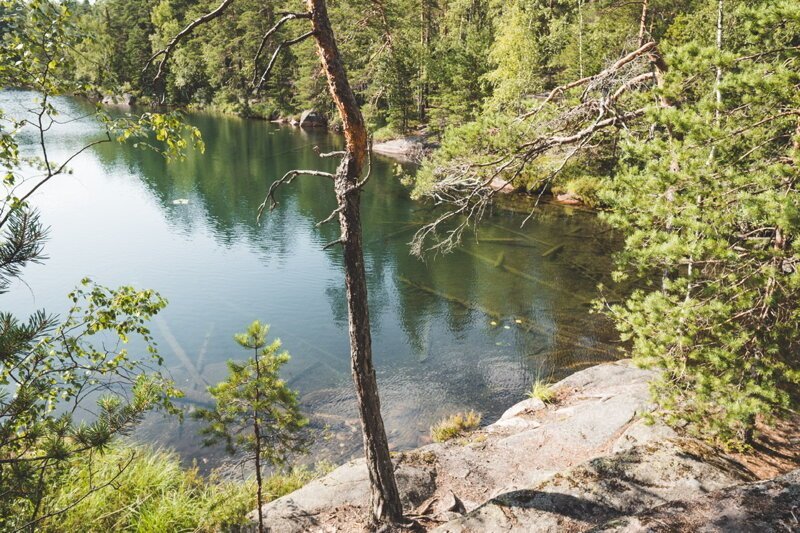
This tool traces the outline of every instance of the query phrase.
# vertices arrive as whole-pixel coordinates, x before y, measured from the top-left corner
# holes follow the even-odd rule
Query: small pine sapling
[[[230,453],[244,453],[246,458],[254,462],[256,475],[259,524],[259,531],[266,531],[263,520],[263,486],[262,469],[267,465],[279,467],[285,467],[293,455],[306,452],[309,444],[308,434],[304,429],[309,422],[300,412],[296,393],[279,376],[280,368],[291,358],[286,351],[281,351],[281,342],[277,339],[268,344],[266,339],[270,327],[255,320],[248,328],[246,332],[235,335],[236,342],[245,349],[252,350],[253,356],[242,362],[228,361],[229,374],[227,379],[208,389],[216,405],[211,409],[198,409],[193,415],[207,424],[200,432],[206,437],[205,444],[209,445],[223,441]]]

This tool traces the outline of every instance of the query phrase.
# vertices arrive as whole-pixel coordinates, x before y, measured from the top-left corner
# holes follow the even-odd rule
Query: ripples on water
[[[317,425],[329,424],[333,437],[319,444],[336,461],[360,453],[360,439],[350,376],[346,309],[340,251],[321,247],[338,236],[335,226],[313,227],[336,207],[329,181],[303,176],[279,192],[280,205],[257,226],[254,215],[271,181],[293,168],[333,169],[334,162],[319,159],[311,149],[317,144],[324,152],[342,145],[339,136],[278,127],[268,123],[197,113],[187,119],[202,130],[207,154],[190,153],[185,162],[167,164],[156,154],[116,144],[103,144],[79,157],[73,165],[74,174],[53,180],[34,200],[52,229],[46,265],[28,267],[24,279],[32,290],[19,283],[4,299],[3,307],[22,314],[44,306],[53,312],[66,310],[66,293],[86,274],[104,285],[130,284],[157,289],[171,302],[152,327],[166,362],[190,404],[206,402],[205,386],[225,377],[225,359],[243,357],[231,337],[256,318],[269,323],[293,358],[283,372]],[[606,320],[588,313],[596,284],[609,270],[612,235],[591,215],[579,210],[543,207],[523,229],[519,227],[526,214],[497,210],[482,225],[478,238],[469,234],[458,252],[421,261],[409,255],[408,242],[416,229],[433,215],[427,205],[411,202],[395,173],[397,163],[378,157],[362,205],[375,360],[387,430],[392,447],[402,449],[427,443],[429,425],[457,410],[476,409],[490,422],[520,398],[537,376],[557,379],[577,369],[613,357],[615,335]],[[200,447],[192,426],[153,416],[140,429],[136,438],[175,447],[188,459],[219,456]],[[49,139],[54,157],[62,158],[98,135],[98,127],[87,119],[56,128]],[[29,92],[0,92],[0,108],[8,110],[33,97]],[[83,102],[61,99],[58,103],[67,116],[78,116],[91,109]],[[555,245],[564,247],[544,257]]]

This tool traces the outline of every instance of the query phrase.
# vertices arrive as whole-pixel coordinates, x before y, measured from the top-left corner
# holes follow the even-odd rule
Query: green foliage
[[[530,398],[540,399],[544,404],[549,404],[554,402],[556,398],[556,394],[552,387],[546,382],[537,378],[532,385],[530,391],[526,394]]]
[[[663,372],[652,388],[662,416],[671,423],[727,446],[741,446],[751,439],[756,419],[780,415],[797,407],[800,381],[798,317],[800,201],[796,180],[800,147],[798,84],[800,9],[796,2],[724,0],[722,49],[715,42],[718,0],[650,1],[643,40],[656,39],[659,56],[647,56],[648,63],[632,61],[610,79],[590,78],[588,82],[545,96],[554,86],[596,74],[637,46],[641,6],[602,2],[566,3],[519,0],[498,5],[496,36],[490,56],[496,67],[486,76],[495,90],[477,120],[444,132],[441,149],[424,162],[414,184],[413,195],[453,203],[453,213],[479,217],[491,196],[486,187],[494,177],[535,191],[551,185],[554,191],[569,191],[610,209],[606,218],[626,236],[625,249],[619,256],[617,280],[640,281],[639,288],[622,305],[600,306],[612,314],[637,363]],[[611,111],[616,117],[635,110],[635,119],[581,138],[580,134]],[[444,239],[456,240],[465,224],[444,230],[438,249],[448,249]],[[657,79],[638,88],[624,81],[647,78],[661,59]],[[436,239],[437,225],[419,233]],[[571,134],[587,142],[569,141]]]
[[[265,501],[270,501],[276,499],[293,492],[301,488],[313,480],[326,475],[332,471],[336,467],[332,463],[324,462],[320,462],[313,468],[303,465],[290,468],[272,474],[264,480],[264,497]]]
[[[554,184],[552,190],[554,194],[569,193],[580,198],[583,203],[591,207],[597,207],[601,205],[600,192],[605,185],[603,178],[586,175],[581,175],[575,178],[571,178],[562,174],[558,184]]]
[[[603,197],[614,209],[607,219],[627,234],[625,249],[620,256],[618,277],[641,276],[650,281],[647,288],[635,292],[625,303],[610,308],[624,339],[631,341],[633,358],[640,364],[663,371],[652,389],[667,421],[728,446],[742,446],[750,441],[756,418],[775,416],[798,405],[800,291],[800,192],[797,187],[797,170],[800,159],[800,130],[797,112],[800,107],[797,39],[800,34],[800,6],[795,2],[725,2],[724,50],[683,35],[666,57],[671,68],[663,92],[675,96],[676,107],[653,109],[648,118],[655,126],[652,138],[625,136],[619,170]],[[709,19],[687,17],[680,22],[684,28],[703,27],[710,33]],[[717,101],[715,68],[722,69]]]
[[[243,348],[253,350],[254,356],[242,363],[228,360],[229,378],[208,389],[216,405],[213,409],[198,409],[192,415],[208,423],[202,431],[209,445],[223,440],[232,454],[241,451],[248,453],[260,452],[261,458],[269,464],[279,466],[286,465],[290,456],[305,451],[307,441],[301,430],[309,423],[300,413],[297,400],[297,393],[289,388],[279,375],[279,370],[289,359],[289,353],[280,350],[282,344],[277,339],[268,344],[266,338],[270,327],[255,320],[249,327],[247,331],[236,335],[235,340]]]
[[[68,296],[74,305],[61,322],[39,311],[23,323],[8,313],[0,314],[0,466],[0,489],[5,495],[0,505],[0,523],[5,527],[19,527],[38,518],[42,499],[46,496],[65,461],[80,457],[85,461],[88,453],[105,449],[115,435],[127,433],[147,411],[159,408],[176,413],[171,400],[182,395],[159,372],[147,372],[147,362],[132,358],[125,347],[132,337],[138,337],[157,366],[161,361],[145,323],[167,303],[153,291],[137,291],[130,287],[109,290],[84,280],[83,285]],[[73,411],[95,397],[95,415],[91,421],[78,421],[73,416]]]
[[[268,344],[266,339],[270,327],[255,320],[245,332],[235,335],[235,340],[241,347],[253,351],[253,356],[242,363],[228,361],[229,374],[228,379],[208,389],[215,403],[214,409],[199,409],[192,414],[206,424],[201,433],[206,436],[205,444],[224,441],[230,453],[243,453],[245,458],[255,462],[259,524],[263,525],[262,506],[264,502],[265,489],[270,490],[269,479],[266,484],[262,477],[262,468],[266,465],[285,468],[292,456],[307,452],[309,441],[308,435],[304,430],[309,421],[300,414],[296,392],[289,388],[279,375],[280,368],[289,360],[289,353],[280,351],[281,343],[277,339]],[[287,477],[274,479],[272,489],[290,488],[302,479],[303,471],[297,471]]]
[[[464,413],[458,413],[447,417],[431,427],[430,431],[431,437],[434,442],[444,442],[464,435],[478,428],[482,418],[480,414],[471,410]]]
[[[246,514],[255,507],[254,481],[238,482],[224,480],[216,474],[203,478],[196,468],[182,469],[177,453],[117,443],[88,461],[83,458],[71,460],[57,479],[53,480],[54,490],[44,503],[44,514],[66,510],[40,523],[38,529],[47,532],[70,531],[109,531],[142,532],[190,531],[207,532],[222,531],[247,523]],[[309,474],[296,482],[305,481],[313,474]],[[278,497],[278,493],[270,493],[272,497]]]
[[[158,409],[177,414],[171,400],[180,396],[173,383],[158,371],[161,361],[146,323],[166,305],[166,301],[153,291],[122,287],[111,290],[86,281],[69,296],[72,306],[64,317],[55,317],[40,310],[24,320],[5,312],[0,313],[0,494],[0,530],[35,529],[45,515],[44,504],[72,460],[91,465],[95,454],[108,448],[114,437],[129,432],[145,413]],[[5,0],[0,1],[0,87],[26,87],[39,95],[26,105],[27,115],[9,117],[0,109],[0,163],[4,192],[0,202],[0,293],[5,292],[11,281],[20,277],[26,264],[44,261],[43,246],[47,233],[28,203],[31,196],[51,179],[70,171],[69,163],[84,150],[114,137],[139,139],[168,156],[180,156],[190,141],[202,147],[197,131],[183,127],[174,115],[149,114],[112,121],[98,112],[107,129],[106,135],[56,162],[48,151],[47,134],[60,117],[53,98],[58,95],[88,92],[92,89],[71,77],[75,69],[73,45],[79,34],[73,24],[72,2]],[[128,344],[132,339],[146,355],[143,359],[129,352]],[[18,141],[23,134],[28,138],[24,150]]]

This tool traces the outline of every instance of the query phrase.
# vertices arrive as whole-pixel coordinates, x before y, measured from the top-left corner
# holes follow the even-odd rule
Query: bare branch
[[[315,225],[318,228],[327,223],[331,222],[338,214],[342,212],[343,208],[343,206],[339,206],[329,214],[330,215]]]
[[[428,250],[450,252],[460,241],[464,231],[481,219],[497,192],[491,185],[493,181],[504,173],[510,171],[512,176],[504,180],[503,186],[514,182],[530,162],[542,155],[562,146],[577,145],[566,156],[560,165],[542,183],[543,187],[548,184],[596,133],[606,128],[623,124],[628,120],[642,116],[646,112],[644,108],[604,118],[609,109],[602,104],[593,123],[569,135],[559,135],[543,136],[522,144],[511,154],[492,163],[503,163],[487,176],[475,172],[476,166],[468,164],[447,173],[444,178],[437,182],[429,193],[437,204],[448,204],[454,206],[435,220],[419,229],[412,239],[411,250],[414,255],[421,255],[428,239],[436,237],[441,226],[461,218],[454,228],[447,230],[441,238],[435,240]]]
[[[656,76],[654,72],[648,72],[637,76],[627,81],[620,86],[611,97],[611,101],[615,101],[625,92],[635,86],[645,82],[649,80],[655,80]]]
[[[340,151],[333,151],[324,153],[320,151],[319,146],[314,146],[313,151],[321,158],[325,158],[339,156],[344,156],[347,152],[342,150]]]
[[[332,174],[327,172],[312,170],[293,170],[288,172],[281,178],[272,183],[264,200],[258,209],[257,222],[259,221],[268,203],[271,211],[278,204],[274,197],[275,192],[280,186],[290,184],[296,176],[304,175],[325,177],[332,180],[336,177]]]
[[[255,86],[258,76],[258,61],[268,39],[272,35],[285,23],[292,20],[301,19],[311,19],[311,13],[285,13],[283,17],[271,28],[265,33],[261,41],[258,49],[254,57],[253,63],[254,67],[253,77],[251,85]]]
[[[312,30],[293,39],[286,40],[280,43],[274,52],[267,66],[253,92],[259,92],[266,81],[271,71],[280,52],[284,46],[289,46],[297,44],[314,35],[314,31]]]
[[[348,190],[348,192],[357,189],[363,188],[370,178],[372,173],[372,137],[369,138],[367,149],[367,171],[366,176],[362,179],[355,185]]]
[[[344,238],[340,238],[327,244],[323,247],[323,250],[326,250],[333,247],[333,246],[338,245],[344,244]]]
[[[221,4],[215,9],[199,17],[191,22],[170,41],[166,47],[153,54],[148,60],[142,70],[143,75],[157,57],[163,56],[158,66],[157,74],[154,79],[154,82],[159,80],[163,77],[164,67],[176,45],[185,37],[188,35],[197,27],[219,17],[229,6],[234,0],[223,0]]]
[[[517,120],[521,121],[536,115],[553,99],[569,90],[580,86],[589,85],[593,82],[609,77],[619,70],[619,69],[656,48],[656,42],[652,41],[641,46],[636,50],[621,58],[612,65],[599,73],[592,76],[587,76],[564,85],[555,88],[547,95],[542,103],[535,109],[519,116]]]

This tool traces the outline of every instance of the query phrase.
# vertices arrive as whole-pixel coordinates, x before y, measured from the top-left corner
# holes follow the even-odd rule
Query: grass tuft
[[[540,400],[545,404],[550,404],[554,402],[556,398],[556,394],[551,385],[540,379],[536,379],[527,395],[530,398],[535,398]]]
[[[434,442],[444,442],[463,435],[478,428],[481,420],[481,415],[471,410],[465,413],[458,413],[448,417],[431,427],[431,437]]]

